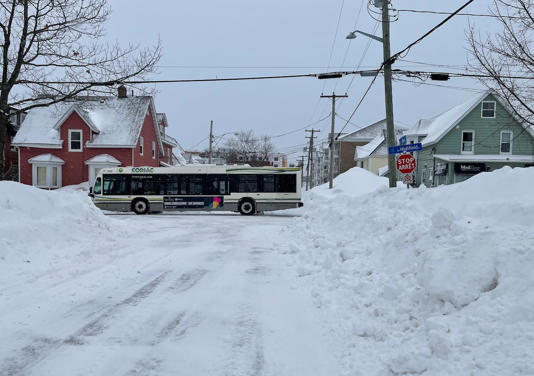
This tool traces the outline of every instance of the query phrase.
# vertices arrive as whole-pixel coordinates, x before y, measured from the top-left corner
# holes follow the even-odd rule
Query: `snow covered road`
[[[334,355],[335,351],[324,334],[320,314],[314,306],[309,293],[297,290],[296,275],[284,258],[289,240],[283,231],[295,218],[285,215],[246,217],[230,214],[180,214],[145,216],[126,215],[110,217],[113,222],[118,222],[116,233],[109,236],[83,237],[81,245],[72,244],[72,260],[52,260],[39,273],[19,271],[17,277],[0,286],[0,331],[2,335],[0,350],[0,375],[339,375]],[[26,260],[29,267],[34,260]]]

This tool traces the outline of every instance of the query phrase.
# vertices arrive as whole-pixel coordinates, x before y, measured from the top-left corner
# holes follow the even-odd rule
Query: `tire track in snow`
[[[264,375],[265,360],[264,351],[262,330],[258,322],[250,313],[248,309],[242,311],[249,314],[241,317],[238,321],[236,327],[237,336],[232,346],[232,356],[224,374],[228,376],[240,375],[255,376],[259,376]]]
[[[115,313],[126,306],[135,306],[148,297],[161,283],[171,271],[165,271],[144,285],[127,298],[108,308],[102,313],[71,335],[65,339],[49,338],[37,338],[30,344],[22,348],[15,357],[8,358],[0,368],[0,375],[16,376],[26,374],[26,370],[31,367],[62,346],[65,345],[77,346],[84,345],[83,337],[96,336],[104,332],[107,327],[106,322]]]
[[[189,315],[185,312],[181,312],[172,318],[159,330],[150,344],[152,348],[171,338],[174,341],[181,339],[190,330],[200,324],[202,320],[198,314]],[[167,289],[176,293],[182,293],[194,287],[209,271],[205,269],[194,269],[180,275]],[[126,372],[123,376],[147,375],[156,374],[159,367],[163,360],[152,354],[156,351],[151,351],[148,355],[136,362],[133,368]]]

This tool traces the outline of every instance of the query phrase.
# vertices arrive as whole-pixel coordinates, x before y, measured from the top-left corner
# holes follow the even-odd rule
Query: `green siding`
[[[484,154],[489,155],[499,155],[501,131],[511,131],[513,134],[511,155],[534,155],[534,139],[495,98],[491,93],[482,101],[496,101],[496,118],[481,118],[481,102],[452,129],[435,144],[428,145],[417,153],[417,160],[416,181],[417,185],[425,184],[427,186],[432,186],[432,181],[429,177],[429,169],[433,174],[434,162],[432,152],[433,148],[435,154],[461,154],[462,131],[475,131],[474,146],[474,155]],[[451,184],[466,180],[473,175],[462,175],[454,173],[454,163],[449,163],[447,176],[434,176],[434,185]],[[486,163],[486,167],[491,171],[507,165],[521,167],[525,164],[502,163]],[[423,173],[426,165],[426,180],[423,179]],[[436,160],[436,163],[444,161]]]
[[[512,155],[532,155],[534,151],[534,140],[528,131],[525,130],[501,104],[497,101],[493,95],[489,95],[484,101],[496,101],[496,118],[481,118],[481,104],[477,105],[466,117],[436,144],[436,154],[461,154],[461,143],[462,131],[467,130],[472,130],[475,132],[474,147],[474,154],[500,154],[500,137],[501,131],[513,131]]]

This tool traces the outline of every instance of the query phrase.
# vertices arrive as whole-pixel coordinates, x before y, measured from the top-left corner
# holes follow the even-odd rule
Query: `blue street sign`
[[[420,143],[414,143],[416,144],[403,145],[399,145],[391,147],[389,147],[389,154],[397,154],[406,152],[410,152],[422,150],[422,144]]]
[[[402,136],[399,140],[399,145],[406,145],[407,141],[406,136]]]

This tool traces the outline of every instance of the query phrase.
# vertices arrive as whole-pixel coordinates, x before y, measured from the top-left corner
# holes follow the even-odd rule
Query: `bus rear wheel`
[[[136,214],[141,215],[148,213],[149,209],[149,205],[147,201],[143,199],[137,199],[132,202],[132,209]]]
[[[256,212],[255,204],[253,200],[249,199],[243,199],[239,204],[239,208],[238,206],[239,212],[243,215],[254,215]]]

